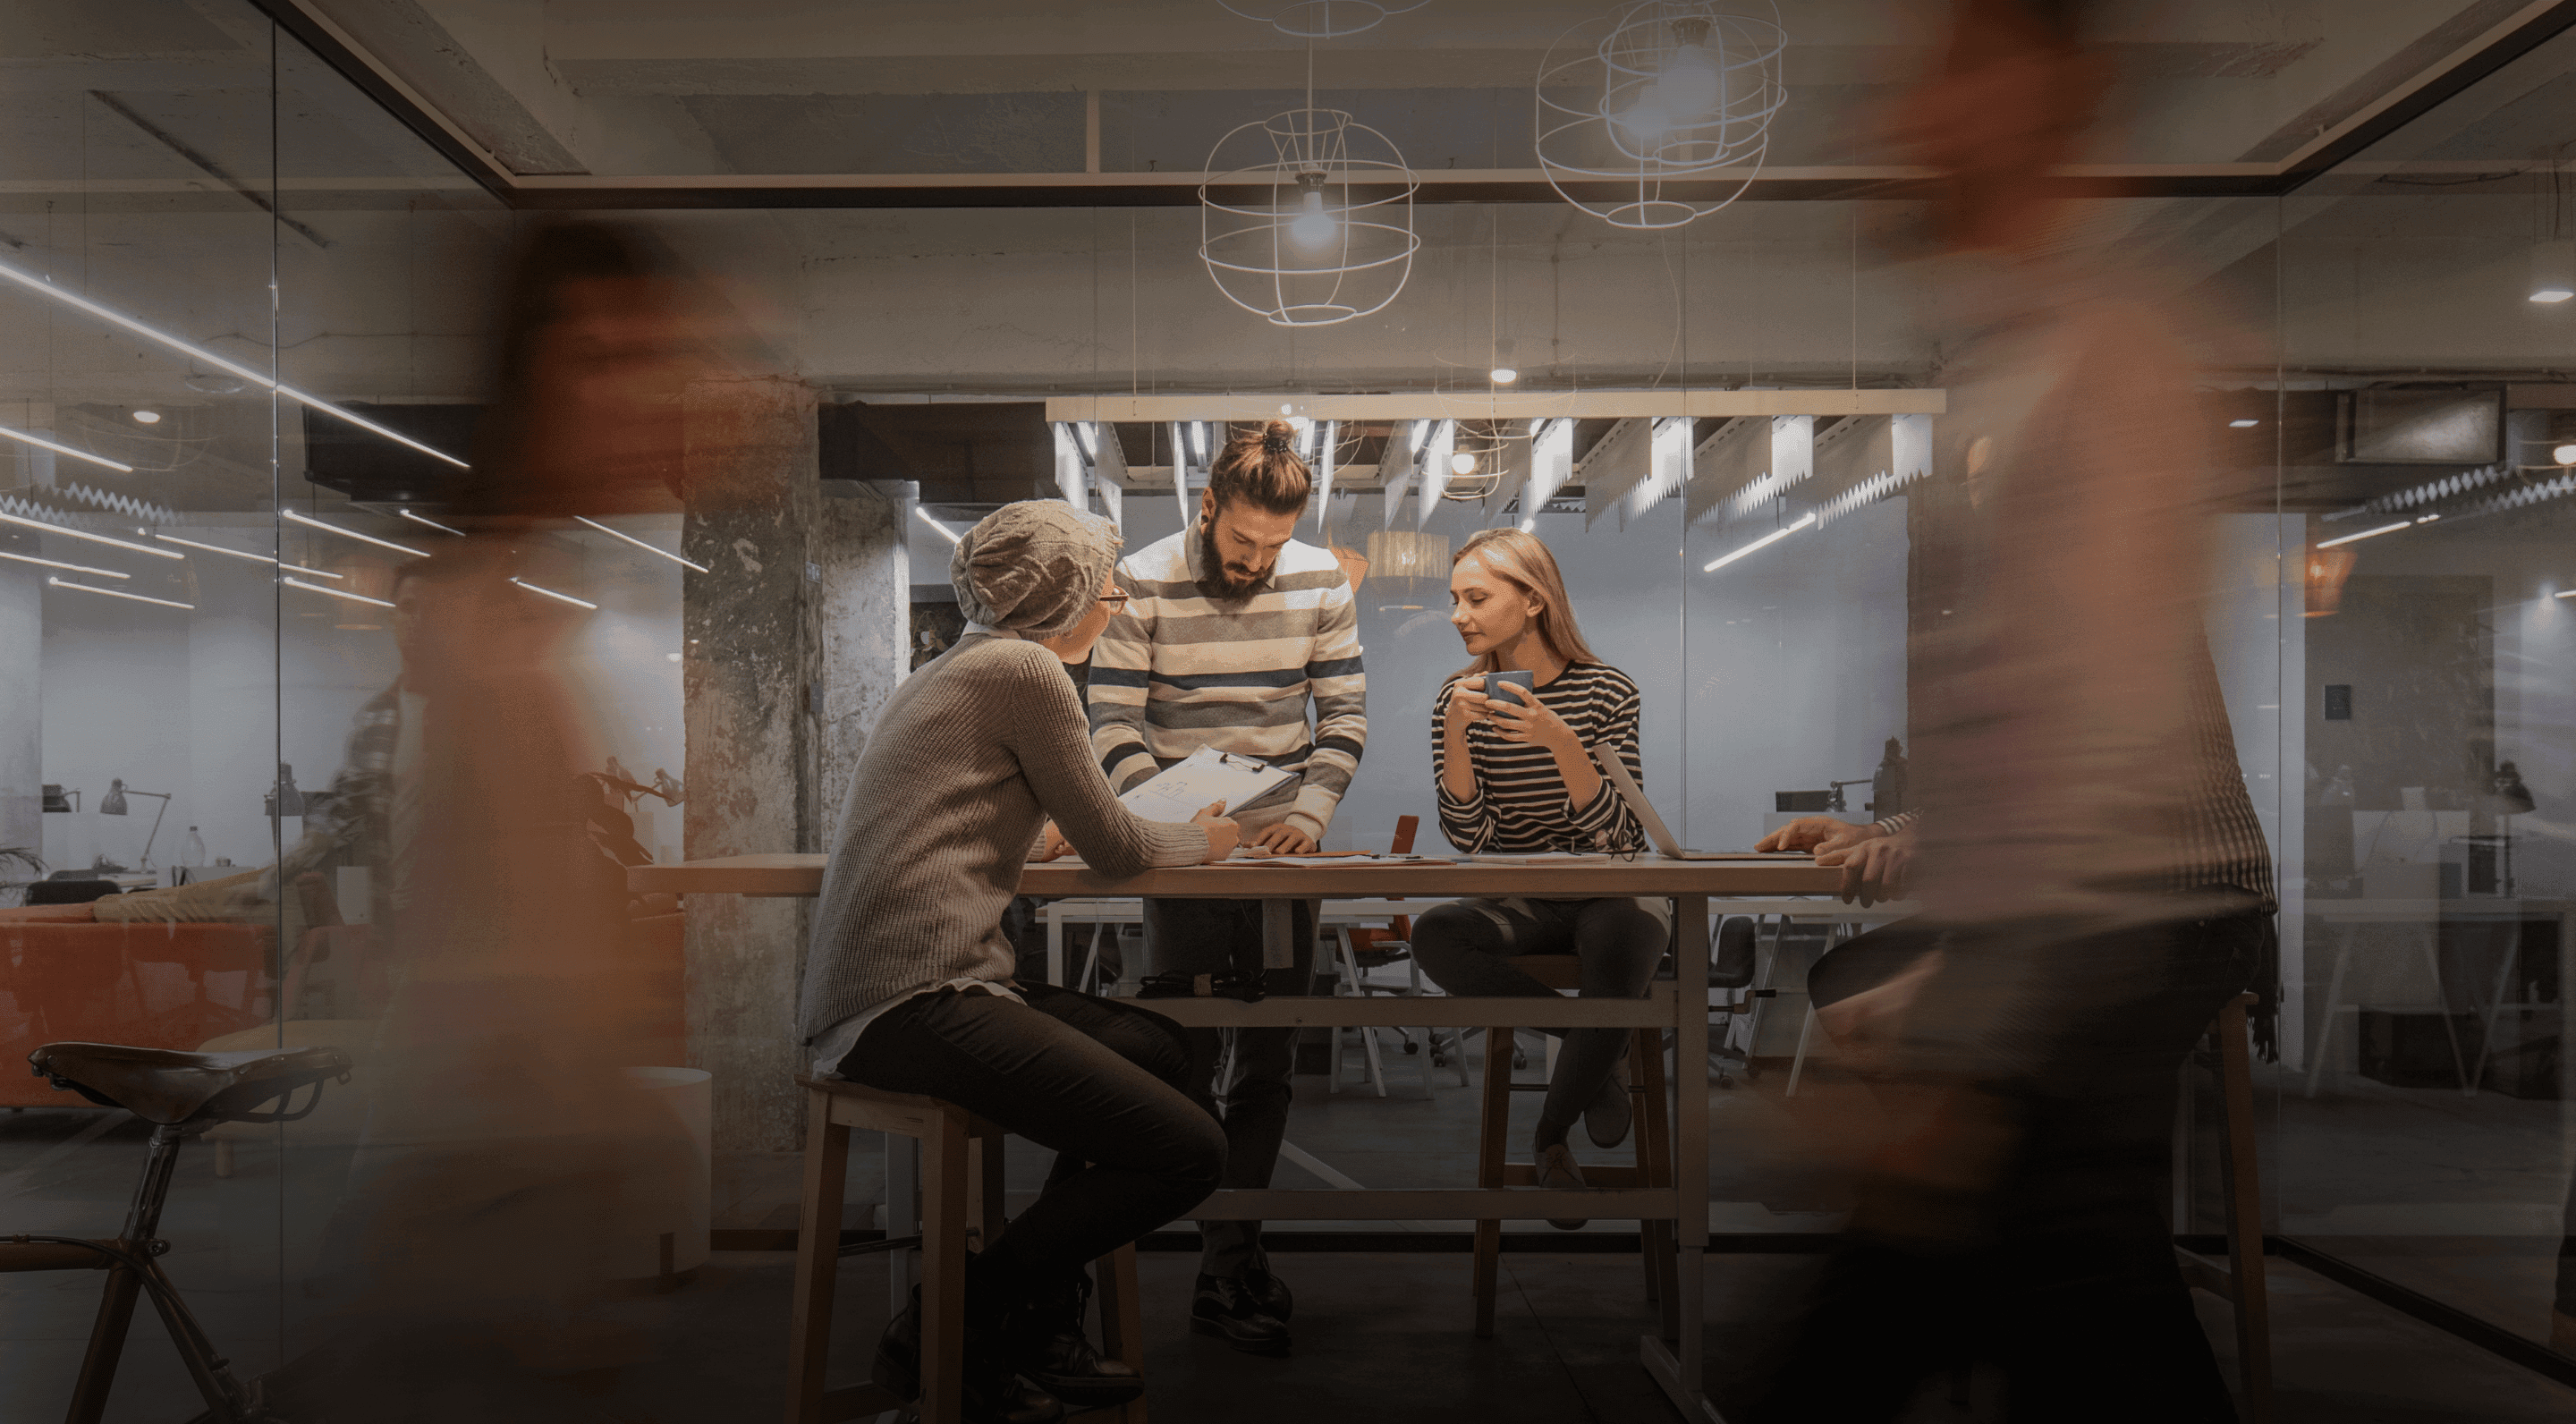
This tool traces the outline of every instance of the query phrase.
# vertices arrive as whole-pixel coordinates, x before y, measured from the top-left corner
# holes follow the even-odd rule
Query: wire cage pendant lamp
[[[1541,166],[1562,198],[1617,227],[1651,230],[1678,227],[1729,205],[1750,186],[1766,154],[1771,123],[1786,101],[1780,71],[1787,38],[1773,5],[1758,15],[1728,8],[1748,0],[1641,0],[1569,30],[1544,59],[1535,92],[1535,146]]]
[[[1206,165],[1211,176],[1199,189],[1202,218],[1201,256],[1220,291],[1233,303],[1280,326],[1326,326],[1383,310],[1402,290],[1421,242],[1411,223],[1417,180],[1390,139],[1341,110],[1306,106],[1235,128],[1217,142]]]

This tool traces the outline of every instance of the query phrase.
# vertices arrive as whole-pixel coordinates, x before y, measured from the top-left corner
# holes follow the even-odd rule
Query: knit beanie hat
[[[986,517],[960,538],[951,556],[951,581],[965,620],[1034,637],[1051,637],[1073,628],[1096,601],[1123,544],[1113,524],[1061,501],[1041,499],[1010,503]]]

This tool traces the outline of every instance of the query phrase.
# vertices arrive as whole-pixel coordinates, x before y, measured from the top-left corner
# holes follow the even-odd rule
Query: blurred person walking
[[[2211,488],[2181,335],[2131,278],[2073,256],[2049,170],[2076,159],[2108,71],[2078,43],[2077,7],[2062,0],[1961,0],[1942,63],[1904,105],[1905,136],[1945,177],[1934,210],[1959,325],[1967,329],[1934,459],[1957,515],[1916,553],[1975,571],[1916,650],[1914,800],[1927,814],[1895,835],[1838,837],[1856,891],[1883,896],[1911,886],[1928,912],[1908,947],[1836,990],[1835,1029],[1867,1041],[1901,1127],[1865,1169],[1848,1229],[1752,1420],[1894,1419],[1926,1374],[1969,1358],[2005,1372],[2012,1419],[2182,1421],[2232,1419],[2230,1399],[2178,1272],[2160,1196],[2179,1064],[2222,1005],[2254,977],[2270,929],[2270,866],[2219,714],[2199,617]]]

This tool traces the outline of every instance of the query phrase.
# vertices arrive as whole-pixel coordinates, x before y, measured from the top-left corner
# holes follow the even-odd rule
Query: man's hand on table
[[[1318,848],[1318,841],[1284,820],[1259,833],[1251,843],[1251,847],[1266,854],[1303,855],[1314,853]]]
[[[1844,872],[1837,896],[1847,903],[1856,900],[1863,906],[1904,898],[1916,840],[1910,828],[1893,834],[1883,834],[1836,850],[1819,852],[1815,858],[1818,866],[1839,866]]]
[[[1777,829],[1757,843],[1755,850],[1760,852],[1809,851],[1819,854],[1846,849],[1868,841],[1886,837],[1889,833],[1874,823],[1852,823],[1825,816],[1802,817]]]

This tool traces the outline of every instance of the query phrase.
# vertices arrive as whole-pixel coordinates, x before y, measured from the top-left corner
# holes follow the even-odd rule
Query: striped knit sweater
[[[1015,952],[999,926],[1041,825],[1050,816],[1090,866],[1113,878],[1204,859],[1207,837],[1196,825],[1147,822],[1118,805],[1085,747],[1082,707],[1062,663],[1042,646],[1005,634],[972,634],[904,680],[882,713],[855,770],[817,903],[796,1018],[801,1041],[907,991],[963,978],[1007,981],[1015,969]]]
[[[1644,845],[1642,829],[1606,777],[1586,805],[1574,805],[1552,753],[1542,747],[1508,741],[1487,721],[1471,723],[1465,734],[1476,794],[1463,802],[1451,795],[1445,777],[1447,708],[1460,682],[1453,678],[1435,698],[1432,717],[1434,775],[1442,833],[1463,853],[1634,852]],[[1641,785],[1644,777],[1639,748],[1639,691],[1625,675],[1604,663],[1569,665],[1555,680],[1537,689],[1538,701],[1567,723],[1588,747],[1613,746]]]
[[[1320,841],[1362,755],[1366,738],[1365,683],[1353,595],[1338,561],[1327,551],[1292,539],[1281,551],[1268,578],[1244,601],[1219,603],[1200,592],[1200,526],[1193,526],[1138,551],[1122,563],[1121,582],[1132,597],[1094,648],[1088,690],[1093,749],[1111,784],[1123,792],[1203,747],[1255,758],[1301,775],[1285,821]]]

